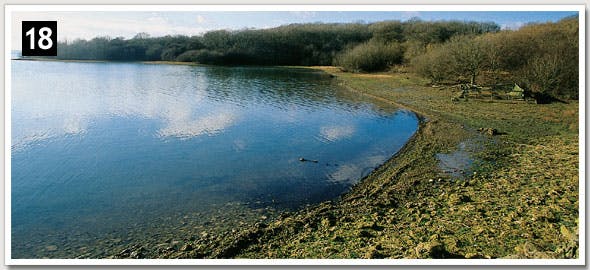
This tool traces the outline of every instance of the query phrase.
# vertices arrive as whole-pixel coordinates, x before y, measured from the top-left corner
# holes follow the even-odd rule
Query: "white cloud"
[[[160,16],[155,15],[150,17],[147,20],[151,23],[163,25],[161,24],[168,24],[168,21],[164,18]]]
[[[520,21],[516,21],[518,22],[513,22],[502,24],[500,26],[502,30],[517,30],[523,26],[525,25],[525,23]]]
[[[99,36],[106,36],[131,38],[142,31],[154,36],[175,35],[179,34],[188,35],[199,35],[211,29],[200,26],[195,21],[194,25],[176,25],[165,17],[152,13],[146,18],[142,18],[117,16],[112,13],[82,12],[16,12],[12,14],[12,27],[11,39],[13,50],[17,50],[21,48],[21,21],[34,20],[58,21],[58,37],[59,41],[81,39],[90,39]]]
[[[202,24],[206,22],[206,20],[204,16],[200,15],[198,15],[196,19],[198,24]]]
[[[313,11],[291,11],[293,12],[289,12],[295,16],[295,17],[303,19],[308,19],[313,18],[317,16],[317,12]]]
[[[420,12],[416,11],[405,11],[404,13],[403,11],[400,17],[404,20],[410,19],[416,17],[421,17],[421,16]]]

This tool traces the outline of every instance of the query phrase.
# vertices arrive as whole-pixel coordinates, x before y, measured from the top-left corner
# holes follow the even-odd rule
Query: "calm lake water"
[[[239,67],[208,67],[130,63],[80,63],[12,61],[11,223],[13,258],[48,258],[103,257],[138,243],[150,248],[164,244],[175,245],[206,232],[229,229],[272,217],[280,212],[335,198],[394,154],[417,129],[417,118],[413,113],[364,100],[359,95],[340,88],[335,81],[325,74],[302,69]],[[318,162],[300,162],[300,157]]]

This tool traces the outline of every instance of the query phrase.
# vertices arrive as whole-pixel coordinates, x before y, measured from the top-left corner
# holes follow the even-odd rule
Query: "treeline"
[[[396,65],[402,65],[430,79],[433,84],[446,83],[460,83],[483,84],[496,86],[516,83],[533,93],[539,99],[555,97],[575,100],[578,96],[578,17],[568,17],[556,23],[531,24],[514,31],[506,30],[500,31],[500,27],[493,22],[425,21],[414,19],[406,21],[387,21],[374,23],[322,24],[292,24],[269,29],[252,29],[233,31],[221,30],[208,32],[199,36],[176,36],[150,37],[143,32],[130,39],[102,37],[59,44],[57,57],[61,59],[132,61],[177,61],[219,65],[338,65],[345,71],[358,72],[382,71]]]
[[[146,33],[141,33],[130,39],[102,37],[59,44],[57,57],[61,59],[109,60],[122,61],[151,61],[158,60],[196,62],[206,64],[233,65],[325,65],[340,64],[353,71],[370,71],[383,69],[392,64],[400,63],[404,59],[424,52],[428,44],[442,43],[457,35],[478,34],[499,31],[499,26],[493,23],[447,21],[439,22],[428,22],[415,19],[404,22],[390,21],[369,24],[363,23],[335,24],[294,24],[268,29],[231,31],[221,30],[208,32],[201,36],[170,36],[151,38]],[[369,51],[368,55],[375,63],[360,63],[355,54],[364,54],[365,50]],[[380,54],[382,47],[386,49],[385,54]]]
[[[476,36],[472,35],[452,37],[448,42],[428,47],[425,53],[412,59],[410,65],[418,73],[430,79],[432,83],[457,82],[467,82],[473,84],[481,83],[491,85],[498,85],[504,83],[517,83],[532,93],[538,101],[546,101],[553,98],[578,99],[578,79],[579,75],[578,54],[578,17],[569,17],[555,23],[531,24],[523,27],[516,31],[503,31],[495,33],[488,33]]]
[[[399,64],[408,63],[416,56],[424,54],[429,46],[443,43],[456,36],[471,35],[480,35],[486,33],[493,33],[497,32],[501,29],[497,24],[490,22],[469,22],[449,21],[427,22],[413,19],[405,22],[395,21],[387,21],[375,23],[368,26],[368,29],[371,34],[371,38],[356,46],[350,47],[335,57],[333,64],[340,66],[347,71],[358,72],[370,72],[383,70],[390,66]]]

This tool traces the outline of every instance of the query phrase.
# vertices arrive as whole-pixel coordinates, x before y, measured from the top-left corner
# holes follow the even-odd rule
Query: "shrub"
[[[376,41],[370,41],[361,44],[349,50],[348,50],[336,57],[335,64],[342,67],[344,70],[354,72],[365,72],[382,71],[395,64],[401,64],[403,57],[403,50],[399,43],[384,43]]]
[[[411,66],[414,71],[415,72],[424,77],[430,79],[431,83],[434,84],[439,83],[452,77],[451,68],[452,64],[447,52],[442,48],[437,47],[431,50],[427,53],[414,57],[411,62]]]
[[[198,56],[200,55],[200,51],[198,50],[190,50],[183,53],[176,57],[176,61],[183,62],[197,62],[198,60]]]

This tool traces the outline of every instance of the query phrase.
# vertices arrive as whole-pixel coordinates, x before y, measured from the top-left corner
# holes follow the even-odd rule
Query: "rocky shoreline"
[[[334,76],[353,91],[393,103],[416,112],[421,118],[420,127],[410,141],[393,157],[366,177],[338,199],[257,222],[251,226],[215,235],[203,235],[180,246],[161,252],[157,258],[389,258],[578,258],[578,185],[577,104],[558,104],[542,107],[530,105],[462,103],[454,104],[449,102],[450,91],[421,86],[420,79],[409,74],[384,74],[373,76],[342,73],[330,66],[321,68]],[[478,146],[466,153],[473,159],[470,170],[461,170],[459,175],[450,173],[442,168],[439,156],[465,150],[461,148],[467,141]],[[142,246],[121,251],[110,258],[141,258]],[[489,128],[496,130],[493,134],[477,131]]]

